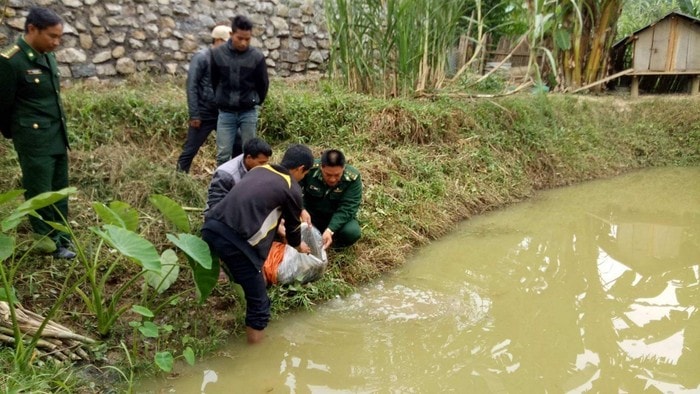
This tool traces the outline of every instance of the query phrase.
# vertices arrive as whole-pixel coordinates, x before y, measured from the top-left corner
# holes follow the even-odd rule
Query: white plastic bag
[[[311,282],[319,279],[325,271],[328,262],[326,252],[322,249],[323,243],[322,236],[318,229],[305,223],[301,224],[301,234],[302,240],[312,249],[310,254],[300,253],[293,247],[286,245],[283,259],[277,270],[277,283],[282,284],[287,284],[296,282],[303,283]]]

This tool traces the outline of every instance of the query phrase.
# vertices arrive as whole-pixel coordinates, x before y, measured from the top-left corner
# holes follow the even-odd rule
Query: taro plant
[[[139,225],[139,213],[126,203],[115,201],[108,206],[101,203],[94,203],[93,208],[103,223],[100,227],[90,227],[91,231],[98,236],[99,240],[92,256],[88,256],[82,253],[83,249],[79,248],[78,258],[83,262],[86,269],[88,292],[78,288],[76,291],[97,319],[98,331],[103,336],[109,334],[114,324],[132,306],[123,302],[124,295],[144,278],[146,283],[158,293],[164,292],[177,278],[180,272],[177,255],[173,249],[167,249],[159,255],[154,244],[137,232]],[[204,301],[214,286],[218,273],[218,266],[212,267],[212,258],[207,244],[197,236],[186,233],[166,234],[169,240],[185,253],[193,270],[193,274],[200,301]],[[181,206],[165,196],[153,195],[150,200],[178,230],[190,232],[187,216]],[[106,290],[109,278],[124,261],[130,261],[140,268],[108,296]],[[101,250],[105,244],[120,253],[111,259],[105,259]],[[156,312],[169,303],[169,300],[156,307]]]
[[[156,316],[151,310],[143,306],[138,305],[134,305],[131,310],[141,316],[141,321],[134,320],[129,323],[140,335],[148,339],[155,340],[159,340],[163,334],[170,334],[173,329],[171,325],[165,324],[159,325],[151,320]],[[157,341],[154,359],[155,365],[163,371],[167,372],[171,372],[176,358],[169,350],[159,351],[160,346]],[[186,346],[181,355],[189,365],[194,365],[195,361],[194,351],[190,346]],[[136,348],[131,351],[136,354]],[[144,341],[144,345],[147,343]],[[138,335],[133,336],[138,337]]]

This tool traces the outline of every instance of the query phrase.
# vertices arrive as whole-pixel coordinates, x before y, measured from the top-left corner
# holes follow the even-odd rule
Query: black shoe
[[[59,246],[57,250],[55,251],[53,255],[55,258],[62,259],[70,260],[75,258],[76,257],[76,253],[69,249],[64,246]]]

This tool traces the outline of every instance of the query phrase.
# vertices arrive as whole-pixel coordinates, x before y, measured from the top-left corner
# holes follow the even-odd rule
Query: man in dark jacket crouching
[[[279,165],[263,165],[251,169],[207,215],[202,230],[202,237],[208,244],[213,253],[221,259],[231,279],[243,288],[247,305],[245,322],[248,343],[258,343],[263,337],[263,331],[270,319],[270,303],[262,270],[263,263],[267,257],[281,219],[283,219],[287,243],[302,253],[309,253],[309,247],[301,241],[300,220],[302,209],[302,196],[298,181],[302,179],[313,165],[314,160],[312,152],[307,146],[297,144],[289,146]]]

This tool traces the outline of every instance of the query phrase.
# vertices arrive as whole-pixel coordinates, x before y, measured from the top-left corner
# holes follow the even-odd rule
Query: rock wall
[[[113,78],[140,72],[186,74],[192,55],[211,43],[210,32],[218,22],[230,23],[231,18],[239,14],[247,15],[254,23],[252,45],[262,50],[267,60],[269,74],[284,77],[300,74],[318,74],[324,72],[329,55],[329,40],[326,28],[322,0],[49,0],[0,0],[0,6],[6,4],[0,27],[0,47],[9,46],[23,32],[26,14],[32,5],[48,7],[57,12],[64,20],[64,34],[62,44],[56,52],[63,77],[76,78]]]

